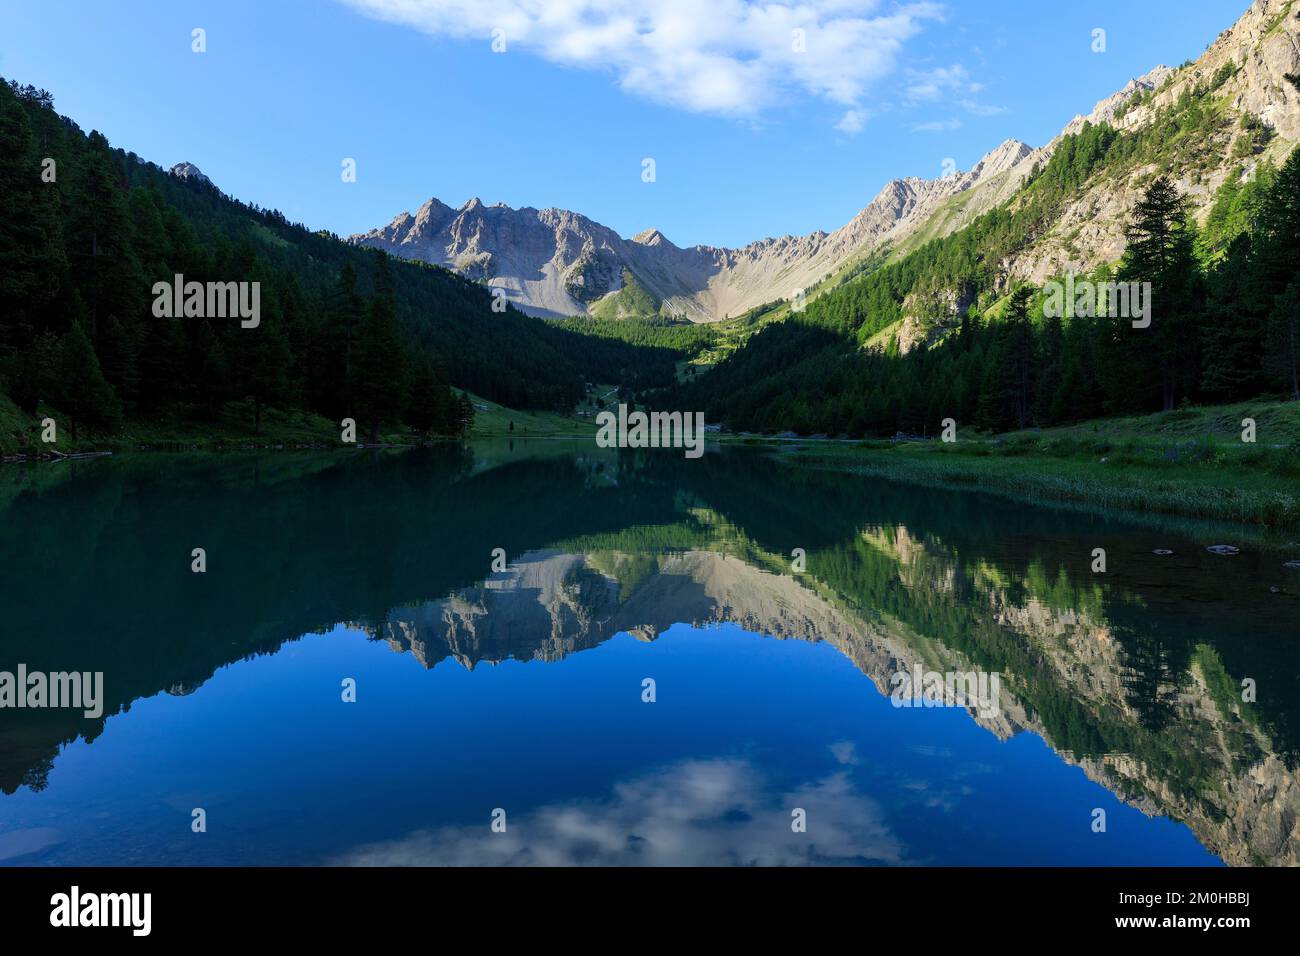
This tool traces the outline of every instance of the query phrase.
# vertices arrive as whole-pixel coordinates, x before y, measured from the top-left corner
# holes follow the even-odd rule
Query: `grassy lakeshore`
[[[1245,404],[1183,409],[1147,416],[1093,421],[1067,427],[988,435],[959,430],[957,442],[868,440],[788,439],[720,434],[709,441],[773,446],[777,455],[797,464],[942,486],[1000,492],[1034,501],[1076,503],[1087,508],[1242,524],[1275,531],[1300,530],[1300,402],[1254,402]],[[47,411],[27,417],[0,395],[0,453],[9,456],[157,449],[211,451],[245,448],[341,448],[338,424],[306,412],[265,411],[260,436],[255,431],[248,403],[228,403],[213,422],[132,420],[111,435],[83,431],[75,443],[61,425],[57,445],[40,442],[40,419]],[[585,407],[586,417],[541,411],[518,411],[471,394],[476,413],[469,440],[594,438],[596,406]],[[384,444],[415,444],[421,439],[402,428],[381,434]],[[1255,420],[1256,442],[1242,442],[1242,419]]]
[[[249,402],[226,402],[210,422],[177,416],[153,420],[132,418],[112,432],[82,427],[74,442],[67,417],[55,409],[43,405],[34,416],[26,414],[0,392],[0,457],[53,457],[90,452],[188,448],[199,451],[246,447],[341,447],[339,424],[311,412],[267,409],[263,412],[260,434],[255,427],[253,409]],[[468,438],[582,437],[595,435],[594,406],[583,406],[587,417],[548,411],[519,411],[468,393],[475,410]],[[416,444],[423,439],[405,427],[395,426],[381,432],[380,439],[383,444]],[[41,421],[48,416],[57,421],[57,442],[43,443]],[[358,441],[364,443],[368,437],[363,429],[358,429]]]
[[[596,426],[592,417],[585,418],[551,411],[526,411],[516,410],[473,394],[469,393],[474,409],[474,420],[469,433],[470,438],[489,437],[539,437],[572,436],[589,434],[594,435]]]
[[[935,441],[789,442],[777,454],[800,463],[910,481],[1003,492],[1034,500],[1081,502],[1107,510],[1155,513],[1246,524],[1280,530],[1300,529],[1300,408],[1291,402],[1180,410],[1163,414],[995,436],[962,436],[950,445]],[[1241,420],[1254,417],[1258,432],[1256,444],[1241,442]]]
[[[324,448],[343,447],[339,424],[309,412],[268,409],[263,412],[260,432],[255,428],[253,411],[248,403],[236,402],[223,406],[210,422],[187,419],[130,419],[111,432],[81,427],[75,440],[64,416],[44,406],[33,417],[25,414],[0,394],[0,458],[39,458],[107,451],[116,452],[153,449],[211,451],[244,447],[269,448]],[[380,433],[381,444],[413,444],[421,440],[407,429],[391,428]],[[42,421],[47,415],[57,422],[55,443],[42,442]],[[359,429],[358,442],[365,443],[367,436]]]

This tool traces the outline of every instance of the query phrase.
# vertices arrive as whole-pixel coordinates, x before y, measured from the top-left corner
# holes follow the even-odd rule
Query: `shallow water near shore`
[[[688,461],[677,451],[622,453],[582,442],[519,441],[394,452],[244,456],[120,456],[9,474],[0,495],[0,670],[103,672],[104,717],[89,720],[73,709],[0,709],[0,864],[958,864],[1281,865],[1299,862],[1300,572],[1283,567],[1296,554],[1252,547],[1221,557],[1174,525],[1167,530],[1068,510],[801,467],[751,448],[727,447]],[[997,675],[996,706],[897,706],[902,673]],[[192,549],[204,548],[208,570],[192,572]]]

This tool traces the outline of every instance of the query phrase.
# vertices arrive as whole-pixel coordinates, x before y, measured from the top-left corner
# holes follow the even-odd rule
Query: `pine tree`
[[[91,342],[80,323],[75,323],[60,342],[56,360],[52,399],[54,405],[69,417],[72,439],[76,442],[79,423],[97,424],[112,427],[119,423],[120,409],[111,386],[103,376]]]
[[[48,400],[55,394],[60,340],[51,332],[47,331],[37,336],[27,349],[11,384],[12,396],[19,408],[30,414],[35,413],[41,401]]]
[[[1295,398],[1300,399],[1300,372],[1297,368],[1296,343],[1296,286],[1300,279],[1300,148],[1293,151],[1279,172],[1270,192],[1261,221],[1261,234],[1254,276],[1254,295],[1264,314],[1264,336],[1266,347],[1265,368],[1271,379]]]
[[[73,275],[89,310],[89,327],[94,329],[103,317],[113,313],[125,321],[148,315],[140,290],[149,288],[136,258],[132,244],[133,234],[127,196],[120,172],[115,165],[107,140],[100,133],[91,133],[82,160],[85,165],[77,185],[77,200],[68,238]]]
[[[353,404],[356,377],[356,351],[365,312],[365,304],[358,290],[356,272],[350,262],[345,262],[333,289],[324,316],[321,332],[311,353],[310,400],[313,407],[320,409],[331,417],[356,414]]]
[[[111,314],[99,324],[95,344],[96,351],[104,375],[124,403],[131,404],[136,400],[138,390],[137,353],[138,343],[127,331],[117,316]]]
[[[194,399],[203,410],[203,416],[209,420],[215,420],[218,410],[231,396],[231,376],[225,347],[209,322],[205,319],[200,326],[195,342],[192,371],[192,380],[194,384]]]
[[[1194,367],[1194,356],[1188,355],[1190,342],[1194,341],[1200,325],[1195,314],[1192,281],[1197,272],[1193,233],[1189,227],[1184,200],[1168,176],[1158,176],[1134,207],[1134,220],[1127,231],[1128,247],[1120,274],[1121,280],[1151,283],[1152,324],[1150,329],[1133,331],[1150,335],[1150,353],[1154,358],[1161,387],[1162,407],[1167,410],[1174,408],[1189,367]],[[1126,335],[1131,350],[1146,352],[1142,344]]]
[[[136,358],[137,396],[139,407],[149,411],[158,411],[187,399],[190,383],[185,378],[177,374],[177,370],[186,367],[185,358],[187,353],[185,332],[182,326],[183,319],[150,316],[144,323],[139,351]]]
[[[1269,317],[1268,330],[1269,335],[1266,368],[1277,382],[1283,386],[1292,400],[1300,401],[1300,278],[1289,285],[1285,292],[1274,300],[1274,305]]]
[[[367,424],[371,442],[377,442],[382,424],[396,422],[401,415],[404,384],[404,354],[398,324],[387,255],[381,250],[375,256],[376,292],[371,301],[356,351],[354,401],[358,421]]]
[[[22,98],[5,82],[0,83],[0,183],[3,210],[0,214],[0,313],[0,359],[10,359],[30,345],[36,335],[55,326],[57,300],[66,279],[67,266],[57,205],[58,191],[63,188],[55,165],[55,182],[42,181],[44,155],[39,152]],[[35,98],[37,90],[26,94]],[[65,164],[64,179],[69,175]]]
[[[240,392],[252,402],[254,413],[254,433],[260,436],[262,432],[262,419],[265,408],[286,404],[292,395],[290,374],[292,359],[277,300],[272,291],[263,284],[261,295],[261,312],[259,324],[253,328],[236,327],[231,333],[239,360]],[[254,260],[243,274],[251,276],[259,275],[258,263]]]
[[[1035,355],[1034,338],[1029,312],[1033,291],[1030,286],[1021,286],[1012,293],[1003,320],[1007,327],[1008,341],[1003,389],[1010,399],[1011,414],[1018,428],[1023,429],[1029,424],[1031,410]]]
[[[455,401],[447,382],[445,373],[434,360],[431,354],[426,351],[421,353],[413,360],[410,378],[410,392],[406,407],[404,419],[419,435],[426,436],[432,432],[445,435],[457,435],[458,427]]]
[[[1251,298],[1249,270],[1252,254],[1252,243],[1249,234],[1242,234],[1232,241],[1209,283],[1211,292],[1207,302],[1200,387],[1206,397],[1215,401],[1238,401],[1259,393],[1263,386],[1263,316]]]
[[[1056,424],[1055,403],[1062,380],[1062,354],[1064,342],[1064,326],[1060,316],[1045,316],[1039,332],[1038,354],[1033,417],[1039,425]]]

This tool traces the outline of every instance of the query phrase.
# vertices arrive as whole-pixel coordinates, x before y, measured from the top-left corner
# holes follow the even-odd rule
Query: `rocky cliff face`
[[[403,212],[384,227],[350,237],[350,242],[384,249],[392,254],[446,266],[504,291],[509,301],[527,313],[547,317],[586,314],[596,302],[621,290],[626,269],[660,302],[660,312],[704,322],[735,316],[762,304],[794,297],[852,261],[911,234],[953,196],[1000,181],[1017,184],[1030,169],[1022,162],[1034,152],[1022,142],[1006,141],[970,170],[930,181],[914,177],[891,182],[852,221],[834,232],[765,239],[736,250],[704,246],[680,248],[654,228],[628,239],[578,213],[557,209],[512,208],[499,204],[488,206],[475,197],[457,210],[431,198],[414,213]],[[987,208],[991,203],[976,203],[971,210]],[[953,228],[968,217],[952,217]]]
[[[1244,181],[1254,176],[1261,162],[1281,163],[1300,139],[1300,93],[1285,77],[1300,74],[1300,5],[1291,0],[1255,0],[1237,23],[1223,32],[1196,61],[1175,69],[1160,65],[1100,102],[1088,114],[1075,117],[1051,142],[1022,156],[1006,175],[973,188],[957,209],[942,208],[902,241],[902,245],[950,232],[995,206],[1020,202],[1017,191],[1029,173],[1048,162],[1066,136],[1079,133],[1086,123],[1105,124],[1129,134],[1149,132],[1183,102],[1205,98],[1224,105],[1218,121],[1172,136],[1169,153],[1159,162],[1145,161],[1091,178],[1045,221],[1033,239],[1000,264],[1001,281],[1007,285],[1017,280],[1039,284],[1068,272],[1082,273],[1122,258],[1132,210],[1150,179],[1157,174],[1169,174],[1197,220],[1203,224],[1220,187],[1232,176]],[[922,290],[905,304],[905,320],[876,343],[882,345],[895,338],[901,352],[940,338],[952,325],[952,313],[934,304],[962,300],[966,289]]]
[[[588,313],[600,300],[621,290],[627,271],[657,300],[660,312],[706,322],[737,315],[763,304],[787,299],[887,247],[895,249],[952,232],[992,208],[1012,201],[1030,173],[1050,158],[1064,136],[1077,132],[1089,121],[1135,132],[1151,124],[1184,94],[1232,72],[1215,94],[1227,97],[1233,118],[1254,117],[1269,130],[1273,142],[1261,156],[1233,155],[1241,131],[1215,136],[1194,148],[1198,160],[1180,172],[1178,184],[1200,216],[1207,212],[1215,192],[1228,176],[1250,176],[1259,158],[1282,156],[1300,137],[1300,94],[1284,78],[1300,72],[1300,7],[1291,0],[1256,0],[1237,23],[1221,35],[1198,61],[1178,69],[1157,67],[1071,121],[1057,138],[1036,149],[1009,139],[969,170],[930,180],[911,177],[892,181],[851,221],[835,231],[765,239],[739,249],[698,246],[681,249],[653,228],[628,239],[579,214],[563,210],[485,206],[476,198],[456,210],[432,198],[414,214],[402,213],[385,227],[351,237],[351,242],[383,248],[394,254],[448,266],[503,290],[516,306],[535,315],[553,317]],[[1150,168],[1140,166],[1119,179],[1089,183],[1032,242],[1003,265],[1008,277],[1040,281],[1068,270],[1083,271],[1119,258],[1124,249],[1124,224]],[[915,343],[928,337],[922,327],[910,336]]]
[[[1007,265],[1011,276],[1039,282],[1071,270],[1081,272],[1120,258],[1126,246],[1124,234],[1134,204],[1153,173],[1168,172],[1202,223],[1219,188],[1230,175],[1249,179],[1262,159],[1280,163],[1300,139],[1300,92],[1285,79],[1300,72],[1300,6],[1292,0],[1256,0],[1236,24],[1221,34],[1198,60],[1177,69],[1159,67],[1101,103],[1086,117],[1077,117],[1062,133],[1078,132],[1085,119],[1135,133],[1149,127],[1187,95],[1213,88],[1213,96],[1226,100],[1226,123],[1199,133],[1187,146],[1184,158],[1167,170],[1148,163],[1125,171],[1124,176],[1091,182],[1062,210],[1040,240],[1027,247]],[[1269,144],[1257,152],[1237,146],[1246,133],[1240,121],[1258,121],[1268,132]],[[1045,149],[1052,150],[1059,138]]]

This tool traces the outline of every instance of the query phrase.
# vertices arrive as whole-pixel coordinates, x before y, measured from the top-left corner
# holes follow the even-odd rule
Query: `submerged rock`
[[[1234,546],[1221,544],[1207,547],[1207,551],[1215,554],[1224,555],[1235,555],[1240,553],[1240,549]]]

